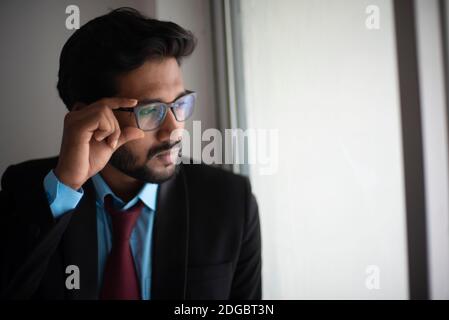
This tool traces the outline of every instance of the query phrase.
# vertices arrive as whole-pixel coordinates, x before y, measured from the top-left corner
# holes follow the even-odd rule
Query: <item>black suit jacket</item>
[[[258,209],[247,178],[205,165],[189,164],[183,165],[175,176],[159,186],[153,234],[152,299],[261,299],[261,242]],[[99,291],[97,277],[97,241],[95,193],[91,179],[83,185],[85,193],[76,209],[55,220],[50,210],[43,186],[43,180],[47,173],[56,166],[57,158],[28,161],[8,168],[2,176],[0,203],[1,225],[0,238],[0,291],[3,299],[97,299]],[[65,271],[68,265],[77,265],[80,271],[80,289],[67,289],[65,283],[67,275]]]

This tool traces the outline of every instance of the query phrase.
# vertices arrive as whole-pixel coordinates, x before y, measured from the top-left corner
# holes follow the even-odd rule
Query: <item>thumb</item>
[[[120,137],[117,144],[117,148],[129,141],[143,138],[144,136],[144,131],[138,128],[134,127],[124,127],[126,128],[122,128]]]

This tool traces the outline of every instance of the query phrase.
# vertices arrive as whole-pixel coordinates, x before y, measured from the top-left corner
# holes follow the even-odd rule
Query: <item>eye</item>
[[[182,106],[186,103],[184,101],[180,101],[173,104],[174,109],[175,108],[177,108]]]
[[[181,107],[186,105],[187,104],[191,103],[191,96],[186,96],[179,99],[179,100],[174,103],[173,107]]]
[[[144,108],[139,111],[139,116],[148,116],[152,114],[157,111],[155,108]]]

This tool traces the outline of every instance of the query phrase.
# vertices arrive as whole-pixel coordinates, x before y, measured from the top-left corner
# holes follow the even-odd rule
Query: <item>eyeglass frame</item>
[[[189,119],[191,115],[187,118],[183,120],[178,120],[178,119],[173,109],[175,104],[181,99],[189,95],[194,95],[194,100],[196,103],[196,98],[197,92],[189,90],[185,90],[185,93],[180,96],[174,101],[170,103],[158,102],[143,102],[139,103],[134,107],[129,108],[123,107],[118,108],[113,110],[116,111],[129,112],[134,113],[136,122],[138,128],[144,131],[153,131],[159,128],[164,122],[167,115],[169,109],[171,110],[177,122],[184,122]],[[157,127],[150,129],[141,129],[138,118],[138,113],[143,106],[149,106],[152,105],[164,105],[164,115]],[[193,108],[194,110],[195,105],[194,103]]]

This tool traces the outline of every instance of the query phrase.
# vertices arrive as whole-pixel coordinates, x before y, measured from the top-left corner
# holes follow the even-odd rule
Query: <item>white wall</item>
[[[392,1],[386,0],[281,0],[241,0],[245,84],[248,126],[254,128],[279,129],[279,171],[273,176],[260,176],[256,167],[250,168],[253,187],[260,206],[263,241],[263,273],[264,299],[347,299],[408,299],[408,281],[405,213],[398,83]],[[380,10],[380,30],[368,30],[364,24],[367,17],[365,10],[368,5],[377,5]],[[375,265],[379,272],[380,288],[371,290],[365,285],[368,278],[367,267]]]
[[[0,38],[2,42],[2,48],[0,54],[0,76],[2,104],[0,111],[0,145],[1,149],[0,166],[1,175],[8,165],[30,159],[57,155],[59,151],[63,125],[63,119],[66,109],[63,103],[59,98],[56,88],[60,52],[65,42],[73,32],[65,27],[66,14],[65,10],[68,5],[77,5],[80,9],[80,15],[81,25],[95,17],[107,13],[111,9],[122,6],[132,6],[146,14],[153,15],[154,3],[150,1],[101,0],[97,1],[80,0],[74,1],[54,1],[50,0],[32,1],[21,0],[17,1],[8,0],[0,2]]]

